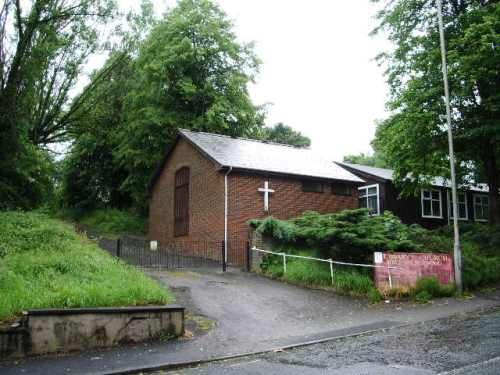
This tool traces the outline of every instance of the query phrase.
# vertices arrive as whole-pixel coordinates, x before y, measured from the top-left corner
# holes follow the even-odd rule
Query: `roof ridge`
[[[272,141],[255,139],[251,138],[241,137],[235,137],[223,134],[214,133],[199,131],[195,131],[187,129],[179,128],[178,130],[180,131],[206,135],[215,136],[223,138],[250,141],[264,144],[268,144],[272,145],[289,147],[294,149],[305,150],[313,150],[308,146],[299,146],[283,143],[276,142]]]

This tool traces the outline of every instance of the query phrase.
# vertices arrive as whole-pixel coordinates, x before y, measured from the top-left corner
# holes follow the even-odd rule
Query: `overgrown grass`
[[[142,235],[146,233],[147,229],[147,219],[137,214],[127,211],[123,211],[116,209],[99,209],[83,215],[78,221],[91,227],[101,233],[111,235],[131,234],[136,235]]]
[[[263,273],[272,277],[295,284],[311,287],[318,287],[331,288],[340,293],[358,296],[364,296],[374,289],[374,285],[371,277],[369,273],[364,273],[352,268],[341,266],[335,267],[332,280],[329,263],[303,259],[295,258],[287,258],[287,268],[285,273],[284,270],[282,257],[275,255],[266,255],[261,266]],[[300,252],[299,255],[318,257],[315,252]]]
[[[38,213],[0,212],[0,320],[10,319],[24,310],[35,308],[60,308],[165,304],[173,301],[173,295],[163,287],[134,268],[114,258],[87,240],[75,234],[71,227],[63,222]]]

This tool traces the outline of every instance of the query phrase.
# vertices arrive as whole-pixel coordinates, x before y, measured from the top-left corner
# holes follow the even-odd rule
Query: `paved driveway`
[[[367,300],[341,296],[328,291],[306,289],[253,274],[238,271],[220,272],[199,270],[183,272],[153,272],[149,274],[164,284],[172,288],[177,296],[177,302],[186,306],[188,310],[205,316],[216,321],[216,327],[206,335],[193,340],[201,350],[228,354],[244,352],[265,348],[283,346],[299,342],[309,341],[337,335],[345,329],[347,334],[352,329],[366,330],[440,318],[454,313],[467,311],[500,303],[497,296],[491,300],[480,298],[468,300],[458,300],[454,298],[442,299],[428,305],[419,305],[411,303],[370,305]]]
[[[300,343],[362,332],[443,317],[453,314],[500,305],[500,293],[473,298],[469,300],[443,299],[428,305],[382,303],[371,307],[366,300],[343,297],[330,292],[300,288],[252,274],[234,271],[223,274],[212,269],[180,272],[148,272],[152,276],[173,289],[178,298],[177,302],[186,306],[190,315],[202,315],[215,321],[215,326],[208,333],[166,342],[150,343],[104,351],[88,352],[70,356],[23,360],[0,363],[0,375],[28,374],[32,375],[87,374],[106,374],[117,371],[131,373],[145,367],[153,368],[167,364],[178,364],[237,354],[263,351]]]

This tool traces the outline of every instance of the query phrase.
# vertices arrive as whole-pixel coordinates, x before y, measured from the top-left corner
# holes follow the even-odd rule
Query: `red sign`
[[[375,263],[375,283],[378,289],[383,289],[389,287],[393,287],[408,286],[410,287],[415,286],[417,280],[423,277],[434,276],[443,284],[454,283],[454,272],[453,257],[449,254],[423,253],[396,253],[384,252],[384,253],[374,253]]]

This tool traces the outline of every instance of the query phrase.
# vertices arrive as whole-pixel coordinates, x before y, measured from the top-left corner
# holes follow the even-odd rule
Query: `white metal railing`
[[[374,265],[372,264],[361,264],[338,261],[334,261],[333,259],[324,259],[312,257],[289,254],[281,252],[275,252],[267,250],[260,249],[254,246],[251,250],[264,253],[275,255],[283,257],[283,270],[286,274],[286,257],[304,259],[308,260],[312,260],[329,263],[330,265],[330,271],[331,275],[332,285],[334,284],[334,275],[333,264],[352,266],[364,267],[371,268],[386,268],[388,272],[388,278],[390,288],[392,288],[392,281],[390,269],[402,269],[399,267]]]

